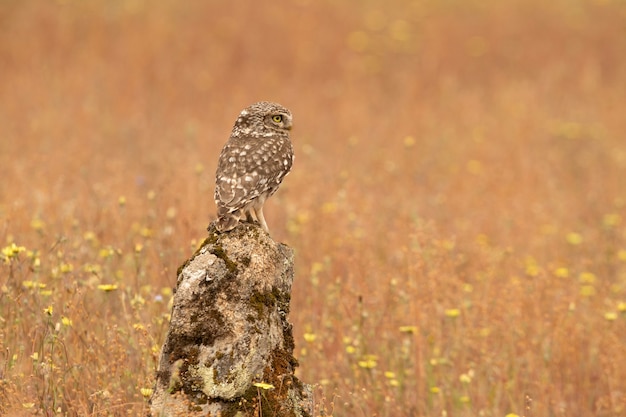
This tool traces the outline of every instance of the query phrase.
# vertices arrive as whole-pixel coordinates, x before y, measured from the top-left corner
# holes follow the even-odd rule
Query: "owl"
[[[294,159],[294,154],[289,135],[292,125],[292,116],[289,110],[279,104],[268,102],[258,102],[241,111],[234,125],[229,139],[220,153],[216,174],[216,184],[214,196],[217,207],[217,216],[216,227],[219,232],[225,232],[233,229],[245,217],[246,222],[254,222],[253,213],[263,229],[270,233],[263,214],[263,206],[267,198],[275,193],[286,175],[290,172]]]

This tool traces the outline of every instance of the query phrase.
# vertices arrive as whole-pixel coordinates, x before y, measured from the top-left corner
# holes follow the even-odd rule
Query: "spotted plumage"
[[[243,110],[238,117],[232,130],[231,135],[221,152],[216,173],[215,201],[217,206],[217,218],[216,226],[218,231],[225,232],[234,229],[243,217],[249,222],[254,222],[252,212],[265,231],[269,232],[263,213],[263,206],[267,198],[275,192],[292,167],[294,156],[289,134],[292,124],[292,116],[289,110],[278,104],[267,102],[258,102]]]

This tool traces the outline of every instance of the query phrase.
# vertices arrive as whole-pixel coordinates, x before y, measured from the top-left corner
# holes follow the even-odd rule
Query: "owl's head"
[[[234,133],[238,131],[246,135],[268,135],[274,133],[279,133],[286,134],[292,127],[292,117],[291,112],[280,104],[269,102],[257,102],[242,110],[235,124]]]

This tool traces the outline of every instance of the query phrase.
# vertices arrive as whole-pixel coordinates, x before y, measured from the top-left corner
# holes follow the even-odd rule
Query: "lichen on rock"
[[[219,234],[211,224],[208,237],[194,255],[179,268],[170,326],[162,351],[156,378],[156,385],[151,402],[151,413],[153,417],[184,415],[213,416],[257,416],[298,417],[311,415],[310,387],[302,383],[295,377],[294,372],[298,364],[293,355],[294,344],[291,325],[287,320],[293,277],[293,251],[285,245],[273,241],[269,235],[256,225],[243,223],[229,233]]]

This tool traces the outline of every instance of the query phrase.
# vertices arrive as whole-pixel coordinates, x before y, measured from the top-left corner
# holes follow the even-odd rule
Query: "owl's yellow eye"
[[[282,115],[274,115],[273,117],[272,115],[272,120],[276,123],[280,123],[284,120],[283,119]]]

